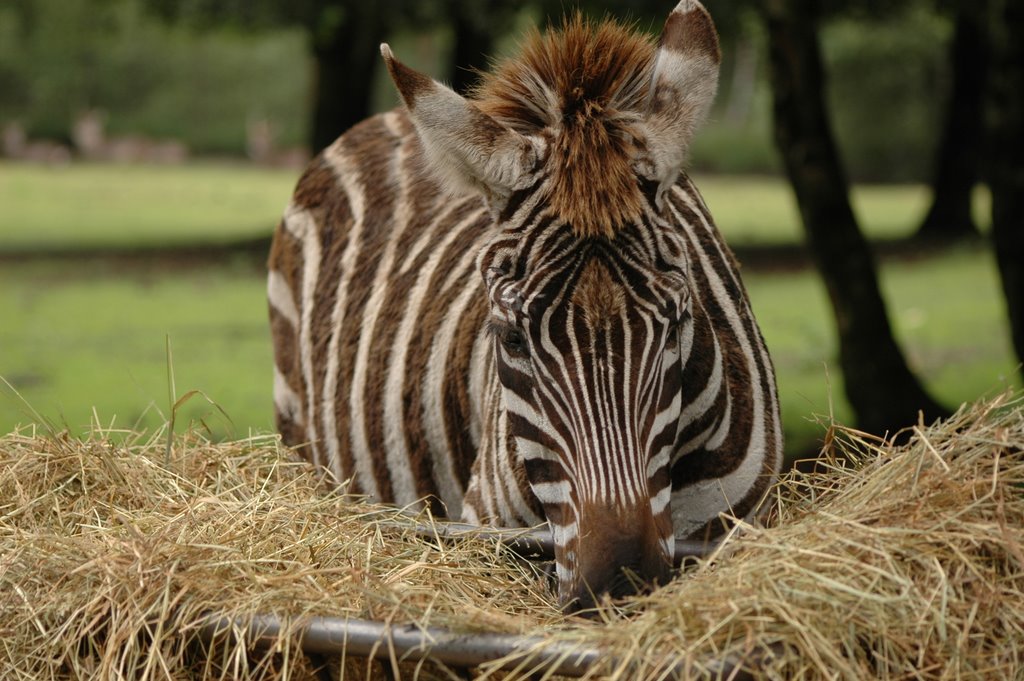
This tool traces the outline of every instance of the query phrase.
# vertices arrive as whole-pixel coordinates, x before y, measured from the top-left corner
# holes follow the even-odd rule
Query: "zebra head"
[[[623,595],[669,577],[673,544],[670,465],[681,407],[682,365],[690,306],[687,241],[666,206],[665,195],[677,181],[692,134],[706,114],[716,91],[719,59],[717,32],[707,12],[697,0],[684,0],[669,15],[659,45],[614,23],[593,26],[578,17],[567,21],[561,30],[533,38],[523,55],[487,78],[473,99],[467,99],[396,61],[385,44],[381,51],[415,125],[427,160],[446,183],[481,193],[495,218],[494,237],[477,260],[488,292],[495,362],[510,430],[528,483],[554,533],[560,601],[576,610],[591,606],[599,594]]]

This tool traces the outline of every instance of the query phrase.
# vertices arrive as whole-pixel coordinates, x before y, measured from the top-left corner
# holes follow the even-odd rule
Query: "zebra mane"
[[[561,26],[542,34],[535,30],[528,34],[519,56],[498,65],[493,72],[486,74],[472,96],[478,107],[507,127],[528,135],[547,130],[550,151],[549,166],[552,179],[550,202],[553,210],[572,225],[578,236],[613,236],[623,224],[636,220],[641,215],[643,202],[633,163],[643,138],[635,128],[647,106],[655,48],[650,37],[612,20],[591,23],[578,13],[564,20]]]

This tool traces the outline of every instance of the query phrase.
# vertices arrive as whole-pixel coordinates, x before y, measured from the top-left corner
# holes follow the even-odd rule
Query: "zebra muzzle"
[[[665,584],[672,576],[672,557],[666,553],[662,537],[671,535],[671,525],[668,517],[656,518],[647,510],[596,509],[592,507],[582,515],[574,553],[576,561],[568,584],[560,584],[559,599],[565,609],[571,613],[591,609],[606,595],[614,599],[648,591],[660,584]]]

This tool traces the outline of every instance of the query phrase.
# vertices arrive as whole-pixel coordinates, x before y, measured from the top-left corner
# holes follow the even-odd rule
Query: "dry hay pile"
[[[215,446],[194,437],[179,438],[169,459],[160,438],[116,444],[102,433],[86,441],[16,434],[0,439],[0,676],[7,678],[304,678],[314,663],[286,636],[267,652],[227,636],[207,655],[195,635],[210,612],[241,618],[268,612],[295,622],[313,614],[539,636],[553,644],[602,652],[604,661],[591,673],[622,678],[701,677],[715,660],[738,660],[764,678],[1024,678],[1024,416],[1020,399],[1008,395],[961,411],[946,423],[915,430],[910,444],[898,449],[841,428],[830,431],[831,466],[814,474],[793,474],[778,487],[768,528],[742,528],[710,559],[690,565],[681,577],[653,594],[608,606],[594,619],[560,616],[542,575],[490,539],[448,543],[423,540],[393,523],[410,524],[393,513],[323,492],[305,466],[293,463],[271,437]],[[446,677],[446,669],[405,663],[401,673]],[[357,679],[367,671],[349,664],[341,668]],[[505,674],[486,664],[473,674]]]

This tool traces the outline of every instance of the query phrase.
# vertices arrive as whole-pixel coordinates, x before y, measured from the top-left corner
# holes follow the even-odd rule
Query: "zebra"
[[[715,97],[720,59],[717,31],[709,14],[697,0],[682,0],[669,15],[659,42],[612,19],[590,21],[577,13],[546,32],[531,31],[517,56],[496,66],[467,98],[398,61],[386,43],[380,51],[404,105],[355,125],[312,161],[300,179],[271,244],[267,285],[274,352],[274,416],[283,440],[352,493],[481,525],[518,527],[548,524],[554,539],[558,600],[568,611],[592,608],[604,594],[620,597],[668,581],[675,538],[713,539],[727,530],[730,519],[751,518],[779,468],[782,439],[774,371],[733,258],[684,166],[688,145]]]

